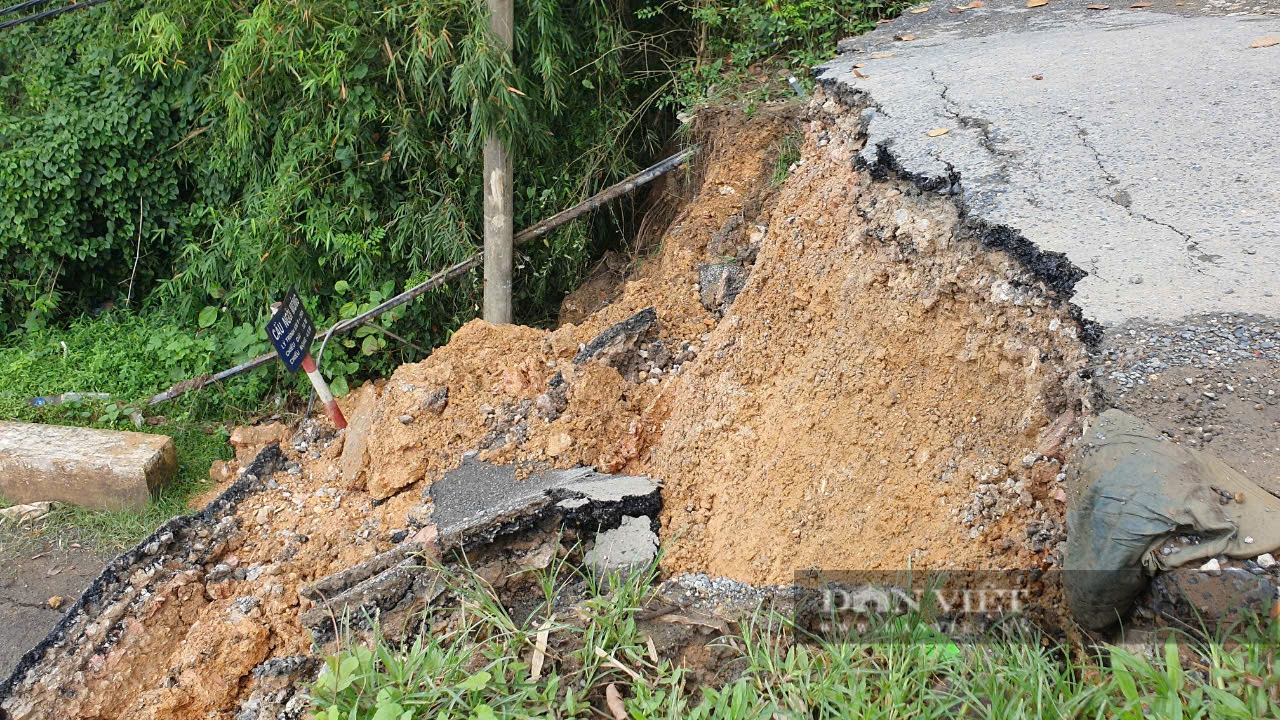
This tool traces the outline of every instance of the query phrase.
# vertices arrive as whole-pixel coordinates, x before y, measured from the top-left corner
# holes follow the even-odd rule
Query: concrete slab
[[[658,538],[651,528],[652,521],[648,516],[636,517],[623,517],[620,527],[598,534],[595,545],[587,554],[585,562],[598,573],[605,574],[616,572],[627,572],[635,568],[642,567],[653,561],[656,556],[658,548]]]
[[[1031,9],[1021,0],[988,0],[986,7],[953,14],[948,3],[933,3],[928,12],[905,15],[867,35],[841,42],[842,55],[817,71],[827,92],[863,107],[868,140],[859,162],[874,173],[897,172],[927,191],[954,194],[981,240],[1001,248],[1028,242],[1087,318],[1112,326],[1136,318],[1168,320],[1205,312],[1280,313],[1280,213],[1280,77],[1280,47],[1250,48],[1254,40],[1280,34],[1279,2],[1268,0],[1248,4],[1249,15],[1217,16],[1227,2],[1158,2],[1142,11],[1121,3],[1101,12],[1062,1]]]
[[[177,469],[176,452],[172,439],[162,435],[52,425],[0,422],[0,495],[11,502],[59,501],[93,508],[116,510],[145,508],[152,496],[171,480]]]
[[[428,491],[432,504],[431,521],[438,529],[438,546],[442,552],[456,548],[471,549],[491,542],[494,538],[531,527],[537,520],[553,512],[559,512],[568,524],[586,527],[592,532],[617,526],[624,515],[655,514],[661,507],[658,482],[648,477],[607,475],[590,468],[538,471],[518,480],[515,465],[498,466],[468,458],[462,465],[433,484]]]

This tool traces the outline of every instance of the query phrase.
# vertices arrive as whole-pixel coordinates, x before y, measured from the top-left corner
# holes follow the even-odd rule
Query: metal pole
[[[692,146],[611,186],[578,204],[520,232],[514,239],[516,245],[545,235],[609,201],[630,193],[677,168],[698,151],[698,146]],[[481,265],[482,253],[477,253],[358,316],[336,323],[326,331],[326,335],[346,333],[375,317],[409,302],[450,281],[466,274]],[[154,405],[173,399],[187,392],[203,388],[268,364],[278,357],[274,350],[214,374],[189,379],[175,384],[165,391],[152,397],[147,404]]]
[[[484,285],[483,318],[490,323],[505,324],[512,322],[513,210],[512,162],[509,152],[495,132],[486,136],[483,150],[484,168],[483,196],[484,208]],[[514,0],[488,0],[490,31],[507,54],[513,53]]]

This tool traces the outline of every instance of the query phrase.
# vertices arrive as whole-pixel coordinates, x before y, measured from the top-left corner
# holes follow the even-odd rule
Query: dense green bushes
[[[480,2],[421,0],[381,7],[326,1],[237,3],[165,0],[144,5],[126,2],[40,24],[25,25],[0,35],[5,110],[0,128],[0,258],[3,265],[3,330],[126,297],[135,254],[141,246],[135,292],[191,318],[205,304],[226,305],[243,320],[255,320],[271,296],[292,282],[312,295],[331,296],[339,279],[361,289],[421,276],[470,254],[477,242],[480,139],[491,126],[516,146],[519,225],[554,212],[596,185],[626,172],[645,145],[615,142],[629,131],[643,142],[623,68],[626,30],[616,11],[604,3],[539,0],[521,6],[516,67],[488,41]],[[579,225],[530,250],[520,285],[523,308],[537,308],[586,262],[587,229]],[[431,324],[444,324],[470,309],[468,287],[438,308]],[[322,309],[332,312],[342,301],[334,296]]]
[[[335,0],[152,0],[123,0],[0,33],[0,335],[61,322],[112,303],[162,315],[166,322],[214,333],[261,325],[267,303],[295,283],[322,319],[332,319],[373,296],[392,292],[472,253],[480,243],[480,139],[491,129],[515,146],[517,226],[531,225],[654,158],[674,127],[670,110],[697,101],[707,84],[772,56],[795,66],[812,61],[842,34],[863,28],[887,10],[873,1],[705,0],[648,5],[600,0],[523,0],[518,2],[515,63],[492,44],[478,0],[397,0],[381,5]],[[545,320],[597,250],[629,223],[625,204],[524,247],[517,263],[517,314],[524,323]],[[440,290],[412,307],[400,333],[429,346],[477,311],[476,278]],[[333,357],[351,364],[360,352],[383,350],[384,341],[359,338]]]

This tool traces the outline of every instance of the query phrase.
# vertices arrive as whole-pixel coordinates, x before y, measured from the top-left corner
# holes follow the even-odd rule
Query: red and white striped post
[[[302,366],[322,403],[327,415],[337,429],[343,429],[347,428],[347,422],[342,412],[322,375],[318,370],[309,352],[302,361]]]

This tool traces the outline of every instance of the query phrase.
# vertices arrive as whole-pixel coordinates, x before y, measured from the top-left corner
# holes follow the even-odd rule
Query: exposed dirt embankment
[[[872,182],[852,169],[859,142],[847,115],[823,115],[807,123],[803,159],[779,192],[771,212],[755,221],[763,234],[755,270],[724,321],[712,333],[701,360],[667,392],[672,407],[647,468],[666,481],[664,526],[673,540],[665,562],[673,570],[708,572],[754,582],[789,582],[804,568],[875,570],[938,568],[1033,567],[1044,560],[1046,541],[1035,550],[1024,541],[1030,527],[1060,528],[1062,507],[1053,500],[1064,432],[1043,442],[1055,419],[1067,426],[1082,394],[1075,376],[1085,359],[1069,312],[1044,300],[1046,291],[1015,259],[957,237],[958,213],[950,200],[895,181]]]
[[[948,200],[891,180],[870,181],[852,168],[860,139],[853,114],[831,104],[763,110],[749,119],[736,109],[703,116],[701,173],[676,183],[686,197],[655,255],[637,269],[613,302],[582,322],[550,331],[471,322],[422,363],[403,366],[384,382],[364,386],[342,402],[351,426],[343,435],[303,434],[284,444],[285,471],[264,466],[195,521],[179,523],[120,560],[69,617],[54,642],[27,659],[1,706],[16,720],[51,716],[63,718],[256,718],[267,711],[263,687],[283,687],[317,650],[299,617],[314,606],[302,586],[361,563],[414,537],[424,522],[423,490],[475,450],[482,460],[648,474],[665,482],[662,530],[668,572],[697,571],[754,582],[786,583],[804,568],[853,569],[1033,567],[1049,565],[1061,535],[1059,472],[1084,392],[1076,375],[1085,359],[1071,316],[1016,259],[958,236],[958,213]],[[802,154],[781,184],[778,163],[784,147],[799,145]]]

